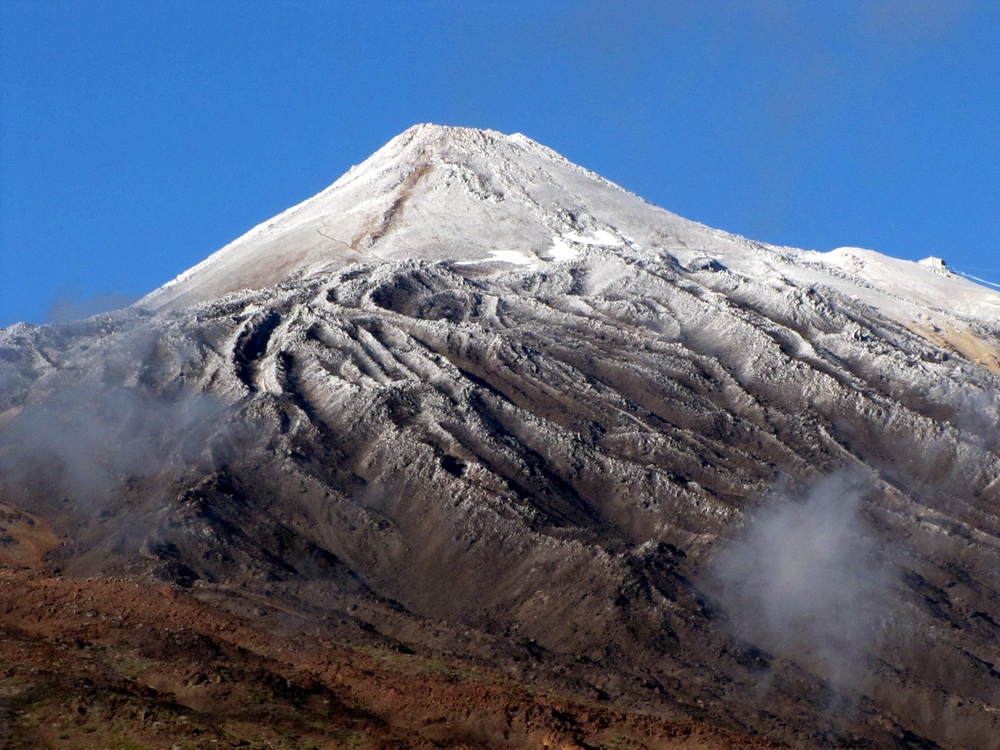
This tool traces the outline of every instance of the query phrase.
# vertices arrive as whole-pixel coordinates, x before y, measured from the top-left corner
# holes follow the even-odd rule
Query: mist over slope
[[[417,125],[319,195],[264,224],[129,309],[68,325],[0,330],[0,500],[47,522],[62,543],[44,558],[50,568],[71,576],[134,575],[170,580],[237,609],[263,602],[308,628],[373,632],[408,649],[462,653],[523,679],[546,681],[589,698],[768,735],[794,746],[1000,748],[1000,461],[998,455],[1000,295],[941,271],[847,247],[827,254],[767,246],[686,221],[649,204],[522,136]]]

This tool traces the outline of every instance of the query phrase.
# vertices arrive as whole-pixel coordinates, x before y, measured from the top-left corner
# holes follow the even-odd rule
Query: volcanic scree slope
[[[947,272],[850,247],[822,253],[766,245],[705,227],[659,209],[521,135],[424,125],[406,131],[321,193],[256,228],[130,308],[73,324],[0,330],[0,502],[11,509],[7,561],[73,577],[124,576],[178,583],[201,601],[262,620],[268,627],[478,664],[515,680],[675,721],[706,721],[741,735],[762,734],[796,747],[1000,748],[1000,462],[997,457],[1000,296]],[[412,731],[445,743],[439,728]],[[502,732],[477,737],[503,746]]]

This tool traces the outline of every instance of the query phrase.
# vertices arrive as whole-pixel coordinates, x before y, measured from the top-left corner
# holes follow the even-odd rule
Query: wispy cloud
[[[715,559],[713,573],[719,602],[728,615],[735,634],[766,649],[799,662],[826,678],[835,690],[841,693],[860,687],[865,671],[866,652],[874,645],[891,578],[866,531],[861,512],[862,502],[870,487],[868,478],[858,473],[845,471],[825,478],[802,496],[778,491],[750,521],[741,537]]]
[[[47,318],[47,323],[69,323],[102,313],[127,307],[136,301],[136,297],[116,292],[100,292],[82,299],[77,299],[73,294],[65,294],[58,297],[52,302],[49,308]]]

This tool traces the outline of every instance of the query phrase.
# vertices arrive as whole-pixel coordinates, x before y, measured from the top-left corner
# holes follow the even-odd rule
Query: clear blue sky
[[[1000,1],[832,0],[489,2],[232,0],[112,1],[0,0],[0,325],[59,317],[90,299],[136,298],[165,282],[248,229],[322,189],[397,133],[420,121],[524,133],[665,208],[712,226],[770,242],[821,250],[856,244],[909,260],[939,254],[957,269],[1000,283]]]

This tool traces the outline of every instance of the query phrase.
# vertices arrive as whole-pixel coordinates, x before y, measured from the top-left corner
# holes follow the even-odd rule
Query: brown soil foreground
[[[534,690],[503,676],[461,665],[383,649],[349,647],[316,639],[276,636],[175,588],[116,579],[75,580],[0,566],[0,747],[11,748],[297,748],[570,748],[719,750],[782,747],[776,743],[689,721],[672,721]]]

